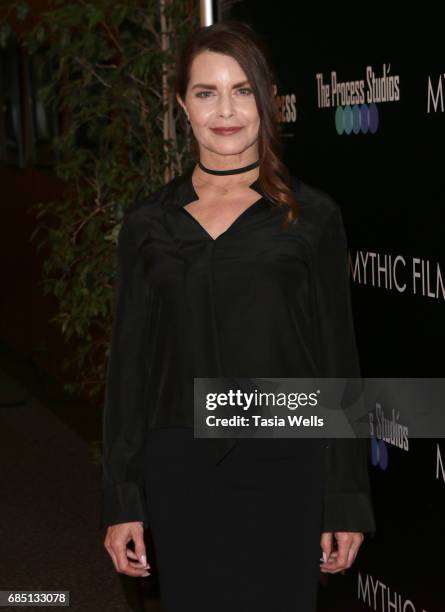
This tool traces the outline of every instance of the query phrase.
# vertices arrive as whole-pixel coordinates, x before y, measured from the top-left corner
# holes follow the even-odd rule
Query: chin
[[[242,143],[238,143],[232,142],[234,143],[227,143],[223,144],[219,143],[217,147],[212,147],[213,152],[218,154],[231,155],[235,155],[243,153],[250,145]]]

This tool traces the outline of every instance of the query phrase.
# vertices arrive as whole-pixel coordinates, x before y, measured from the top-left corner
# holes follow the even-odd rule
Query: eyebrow
[[[191,89],[199,88],[212,90],[216,90],[217,88],[215,85],[211,84],[198,83],[198,84],[193,85]],[[244,86],[249,84],[250,83],[247,80],[240,82],[233,85],[233,88],[236,88]]]

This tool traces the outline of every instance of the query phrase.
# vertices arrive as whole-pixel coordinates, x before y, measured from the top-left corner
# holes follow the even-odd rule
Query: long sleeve
[[[316,299],[316,312],[318,332],[318,346],[321,377],[334,378],[360,378],[360,368],[355,336],[350,291],[347,261],[347,241],[340,207],[332,200],[333,207],[322,229],[314,257],[314,275]],[[359,531],[374,534],[376,528],[371,496],[369,476],[369,438],[331,438],[327,440],[326,465],[326,490],[323,520],[323,531]]]
[[[104,412],[103,417],[103,501],[101,521],[102,526],[131,521],[143,521],[146,527],[148,520],[142,475],[142,456],[147,420],[145,398],[147,374],[146,359],[147,349],[146,342],[148,314],[147,309],[147,292],[143,274],[143,261],[138,249],[137,234],[132,226],[134,219],[126,211],[119,235],[117,252],[118,260],[118,272],[115,287],[115,300],[110,353],[107,369]]]

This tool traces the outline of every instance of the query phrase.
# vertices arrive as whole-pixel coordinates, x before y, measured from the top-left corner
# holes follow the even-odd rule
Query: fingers
[[[108,527],[104,545],[112,560],[116,571],[133,577],[146,576],[150,575],[149,566],[146,562],[146,558],[145,545],[143,539],[143,526],[142,522],[131,522],[127,523],[121,523]],[[135,550],[134,552],[126,546],[131,539],[135,544]],[[129,560],[134,558],[134,562]]]
[[[132,567],[150,569],[151,565],[147,563],[145,554],[142,555],[138,558],[137,554],[129,548],[126,549],[127,558],[134,560],[129,562]]]
[[[333,549],[333,532],[324,532],[321,537],[320,544],[322,551],[323,555],[320,561],[326,562],[329,558]]]
[[[135,551],[136,557],[139,562],[141,567],[145,568],[146,570],[151,566],[147,562],[145,545],[143,535],[143,530],[138,530],[133,539],[135,546]]]
[[[354,561],[364,537],[363,533],[359,532],[335,532],[335,536],[337,544],[337,550],[332,552],[328,557],[326,562],[320,564],[320,571],[328,573],[334,573],[343,572],[350,567]]]
[[[364,535],[360,533],[361,534],[354,534],[361,536],[360,538],[356,537],[354,538],[352,543],[351,544],[348,555],[348,566],[346,567],[351,567],[351,566],[355,560],[356,557],[359,549],[364,538]]]

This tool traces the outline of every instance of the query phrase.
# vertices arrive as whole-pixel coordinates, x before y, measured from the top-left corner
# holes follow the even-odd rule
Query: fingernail
[[[150,575],[149,572],[145,572],[145,573],[141,575],[144,577],[146,577]]]
[[[144,565],[146,565],[146,557],[145,555],[141,555],[140,560],[141,558],[141,563]]]
[[[327,556],[325,552],[323,552],[323,554],[322,552],[323,560],[326,564],[327,560]]]

